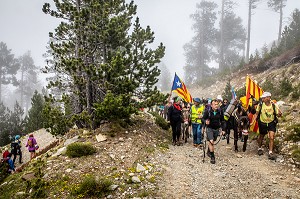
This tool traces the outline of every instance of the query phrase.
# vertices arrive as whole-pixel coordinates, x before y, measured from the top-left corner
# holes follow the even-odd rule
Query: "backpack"
[[[33,147],[33,143],[32,139],[28,139],[28,142],[27,143],[29,147]]]
[[[11,152],[12,154],[16,154],[18,152],[19,146],[18,148],[18,143],[16,142],[12,142],[11,145]]]
[[[274,120],[275,124],[279,123],[278,122],[278,119],[276,114],[275,105],[274,103],[271,103],[273,108]],[[258,115],[256,119],[258,121],[259,121],[262,107],[262,102],[260,102],[259,105],[260,109],[259,110]]]

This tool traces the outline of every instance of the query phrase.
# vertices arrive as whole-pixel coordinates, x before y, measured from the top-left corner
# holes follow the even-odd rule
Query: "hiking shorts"
[[[30,152],[35,152],[35,149],[31,150],[28,151]]]
[[[218,130],[220,129],[216,129],[208,128],[206,129],[207,141],[211,140],[216,141],[218,136],[219,136],[220,131]]]
[[[274,121],[270,123],[265,123],[258,121],[259,129],[259,133],[263,135],[266,135],[269,131],[273,131],[275,134],[276,130],[276,123]]]

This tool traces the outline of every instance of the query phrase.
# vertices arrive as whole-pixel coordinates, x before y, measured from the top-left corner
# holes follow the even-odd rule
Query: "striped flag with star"
[[[176,73],[175,74],[175,75],[171,91],[173,91],[177,93],[178,95],[179,96],[185,101],[189,103],[193,102],[192,101],[192,97],[186,87],[183,81],[178,77]]]

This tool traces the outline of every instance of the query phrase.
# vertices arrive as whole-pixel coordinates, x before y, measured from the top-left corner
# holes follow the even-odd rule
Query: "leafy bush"
[[[84,143],[76,142],[67,146],[66,156],[67,155],[69,157],[80,157],[94,154],[96,152],[96,148],[90,144],[88,143]]]
[[[169,125],[164,118],[159,115],[158,113],[154,112],[150,112],[155,118],[155,123],[163,129],[166,130],[168,130],[170,126]]]
[[[295,149],[292,153],[292,158],[295,160],[293,161],[300,162],[300,149],[299,148]]]
[[[87,197],[94,196],[98,197],[102,197],[106,195],[112,191],[109,189],[112,184],[112,182],[106,179],[101,179],[97,180],[94,176],[89,175],[84,178],[84,179],[80,184],[78,189],[76,189],[73,193],[73,195],[83,195]]]

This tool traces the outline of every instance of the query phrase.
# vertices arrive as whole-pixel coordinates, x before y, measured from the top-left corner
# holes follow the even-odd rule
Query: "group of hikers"
[[[5,165],[5,167],[8,173],[12,173],[15,172],[15,164],[17,156],[19,156],[19,164],[21,164],[23,163],[22,158],[22,151],[21,149],[22,145],[20,139],[20,135],[16,135],[10,145],[11,149],[10,152],[8,147],[5,147],[3,152],[2,155],[1,164]],[[30,159],[33,159],[36,155],[36,149],[37,151],[39,147],[35,138],[32,133],[30,133],[25,146],[25,148],[26,146],[30,154]]]
[[[247,142],[250,126],[258,125],[259,129],[258,146],[258,155],[263,155],[263,150],[262,146],[264,137],[268,134],[269,142],[269,147],[268,158],[274,160],[276,157],[273,152],[274,146],[274,140],[278,119],[282,114],[279,108],[271,101],[271,92],[263,92],[259,101],[253,100],[252,105],[247,107],[238,99],[232,99],[229,104],[228,99],[222,99],[221,95],[218,95],[216,99],[193,98],[193,103],[187,103],[177,96],[165,106],[164,107],[164,112],[168,113],[164,115],[171,125],[172,131],[172,145],[182,145],[182,139],[187,143],[187,138],[192,130],[193,147],[203,147],[205,140],[208,143],[207,154],[212,164],[216,163],[214,146],[220,141],[216,142],[219,135],[221,139],[227,139],[227,144],[229,144],[230,130],[234,129],[234,139],[235,151],[238,151],[237,141],[240,139],[244,142],[243,151],[246,151]]]

